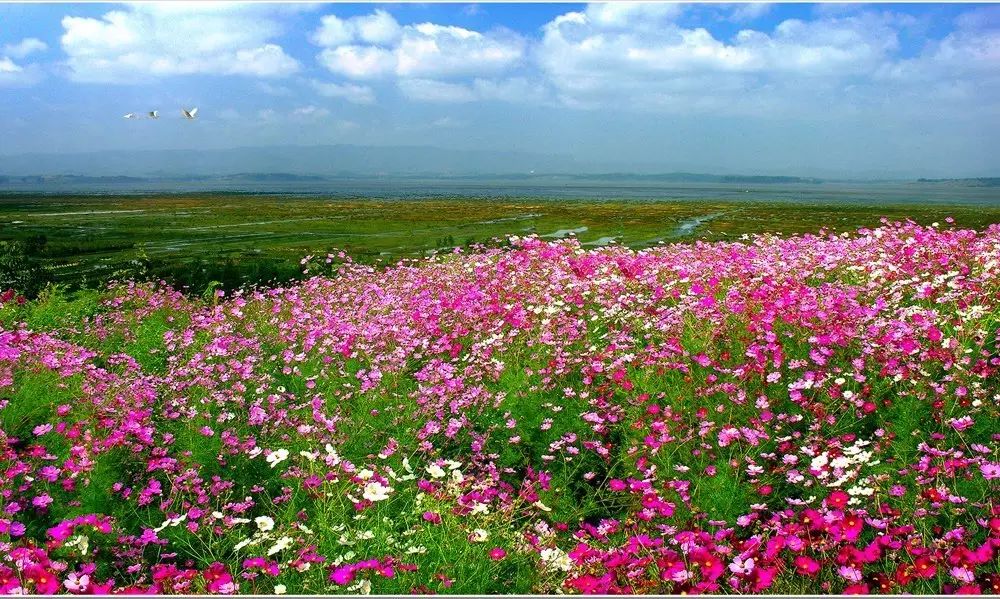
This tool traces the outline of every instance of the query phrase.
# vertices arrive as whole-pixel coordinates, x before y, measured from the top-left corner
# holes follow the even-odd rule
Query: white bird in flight
[[[181,111],[184,117],[189,120],[193,120],[196,116],[199,108],[195,107],[190,110],[186,110],[182,109]]]
[[[156,109],[152,111],[148,112],[148,118],[153,119],[158,119],[159,117],[159,113]]]
[[[122,117],[125,119],[132,119],[136,118],[136,117],[135,113],[131,113],[131,112],[126,114]]]

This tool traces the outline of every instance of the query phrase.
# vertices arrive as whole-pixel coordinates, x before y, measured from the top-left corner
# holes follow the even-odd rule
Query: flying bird
[[[131,113],[131,112],[126,114],[122,117],[125,119],[135,119],[136,117],[135,113]]]
[[[148,118],[153,119],[157,119],[159,118],[159,114],[157,110],[153,110],[153,111],[148,112]]]
[[[199,108],[195,107],[190,110],[186,110],[182,109],[181,111],[184,117],[189,120],[193,120],[196,116]]]

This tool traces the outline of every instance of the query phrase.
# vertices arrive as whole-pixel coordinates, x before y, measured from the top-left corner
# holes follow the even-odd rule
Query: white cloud
[[[645,2],[623,2],[592,3],[588,5],[584,13],[587,20],[602,28],[637,28],[655,27],[664,21],[678,16],[683,11],[683,5],[675,3]]]
[[[42,78],[42,74],[38,66],[34,64],[24,65],[18,64],[9,57],[0,56],[0,87],[27,87],[36,83]]]
[[[23,58],[33,53],[46,50],[48,47],[46,43],[36,38],[30,37],[22,40],[16,44],[7,44],[3,46],[1,54],[9,58]]]
[[[373,104],[375,101],[375,95],[373,89],[367,86],[348,83],[341,84],[324,82],[313,80],[310,83],[319,94],[325,97],[336,98],[340,98],[352,103],[359,104]]]
[[[423,23],[406,27],[396,51],[397,64],[396,69],[397,74],[404,77],[452,77],[499,73],[512,66],[520,60],[524,53],[524,41],[510,32],[499,31],[488,35],[458,27]]]
[[[790,104],[810,110],[815,102],[837,103],[837,89],[853,78],[870,78],[898,49],[898,29],[906,23],[904,18],[870,13],[805,21],[792,19],[781,22],[771,31],[744,29],[728,40],[717,38],[705,28],[686,28],[672,21],[677,16],[669,11],[656,12],[645,5],[616,8],[606,5],[589,6],[586,11],[565,13],[546,24],[536,54],[539,65],[565,104],[578,107],[614,106],[686,112],[715,111],[740,114],[777,111]]]
[[[320,46],[331,47],[351,43],[354,38],[354,30],[352,25],[346,20],[341,19],[335,15],[328,15],[321,18],[321,26],[311,34],[310,38],[312,42]]]
[[[1000,28],[980,30],[977,26],[959,27],[940,40],[927,45],[919,56],[887,65],[879,73],[889,79],[926,81],[948,79],[964,75],[978,75],[982,78],[996,80],[1000,77]],[[961,25],[970,21],[959,19]]]
[[[3,56],[0,60],[0,73],[18,73],[23,71],[23,68],[16,64],[11,59]]]
[[[728,19],[736,23],[751,22],[769,13],[774,4],[766,2],[746,2],[748,3],[739,4],[732,6]]]
[[[522,37],[510,31],[500,30],[484,33],[454,26],[425,23],[401,26],[387,12],[378,10],[371,15],[344,19],[331,14],[322,18],[320,27],[310,36],[313,42],[324,47],[318,57],[319,62],[333,73],[354,79],[373,79],[391,75],[407,78],[448,78],[497,74],[513,67],[525,57],[526,42]]]
[[[401,28],[395,19],[386,11],[380,9],[375,11],[370,15],[342,19],[334,15],[327,15],[321,18],[321,26],[309,37],[315,44],[326,47],[332,47],[349,44],[358,41],[374,44],[389,44],[399,37]]]
[[[401,28],[394,18],[384,10],[377,10],[371,15],[351,19],[355,26],[357,38],[364,42],[375,44],[389,44],[399,37]]]
[[[382,77],[394,71],[396,62],[392,53],[380,47],[370,46],[348,45],[324,49],[318,57],[321,64],[334,73],[355,79],[373,79]]]
[[[208,3],[204,5],[192,2],[179,7],[170,3],[133,4],[122,10],[111,11],[99,18],[65,16],[62,21],[64,31],[61,40],[71,78],[78,81],[119,83],[138,82],[160,77],[191,74],[240,75],[260,77],[281,77],[297,71],[300,65],[272,40],[283,32],[280,21],[268,12],[268,6],[227,3]]]

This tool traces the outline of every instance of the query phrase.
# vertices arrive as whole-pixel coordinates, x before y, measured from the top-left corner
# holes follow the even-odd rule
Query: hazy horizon
[[[1000,6],[969,4],[362,4],[143,3],[139,4],[0,4],[0,175],[49,174],[68,156],[87,153],[226,152],[242,149],[349,145],[384,149],[415,146],[439,149],[440,172],[494,173],[527,170],[657,173],[685,172],[837,178],[957,178],[998,176],[1000,165]],[[227,172],[297,172],[276,160],[274,164]],[[99,168],[105,174],[129,174],[131,166],[110,163]],[[21,170],[17,157],[35,158],[36,173]],[[185,120],[179,110],[199,106],[197,119]],[[512,170],[490,168],[493,160],[508,161]],[[399,171],[420,170],[408,167],[406,155],[399,157]],[[413,164],[431,163],[431,157],[412,157]],[[156,108],[159,120],[142,118]]]

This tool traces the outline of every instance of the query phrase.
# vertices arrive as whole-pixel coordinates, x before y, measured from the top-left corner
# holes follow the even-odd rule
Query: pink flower
[[[850,497],[846,492],[839,490],[835,490],[827,497],[826,502],[829,507],[836,509],[842,509],[847,506]]]
[[[330,580],[339,585],[346,585],[351,583],[354,579],[354,567],[351,565],[345,565],[334,569],[329,578]]]
[[[821,568],[820,563],[811,557],[799,555],[794,560],[794,564],[798,573],[802,575],[811,576],[818,574]]]
[[[212,593],[231,594],[236,591],[236,586],[230,573],[225,565],[216,561],[208,567],[202,574],[206,584],[206,590]]]
[[[503,548],[499,547],[493,547],[489,552],[489,556],[492,560],[497,561],[504,559],[506,557],[507,553]]]
[[[69,591],[76,592],[81,592],[86,591],[90,583],[90,577],[86,574],[79,575],[75,572],[71,572],[67,577],[68,578],[64,581],[64,585]]]
[[[750,574],[754,569],[754,561],[752,558],[742,559],[741,557],[737,556],[729,566],[729,570],[736,574]]]
[[[974,419],[970,416],[967,415],[960,418],[953,418],[949,420],[949,423],[955,430],[960,432],[966,430],[974,425],[975,423]]]
[[[24,572],[25,579],[33,583],[35,593],[45,595],[55,594],[59,590],[60,586],[58,577],[41,566],[37,565],[31,565],[26,568]]]

